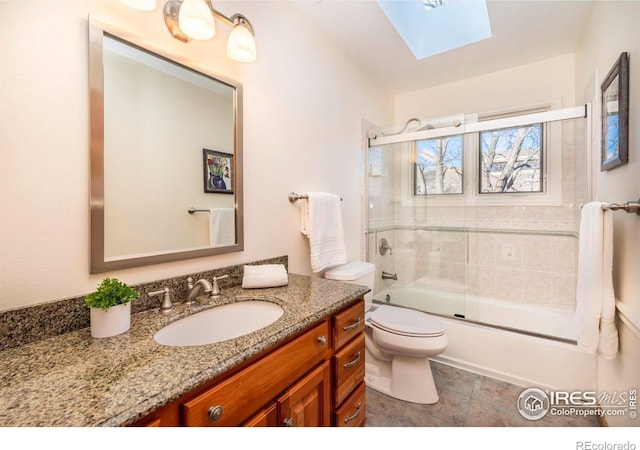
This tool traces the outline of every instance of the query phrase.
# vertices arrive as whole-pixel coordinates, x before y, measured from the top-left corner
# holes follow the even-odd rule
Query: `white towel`
[[[306,194],[308,198],[303,204],[301,211],[301,232],[309,238],[311,267],[313,272],[319,272],[328,267],[347,262],[341,208],[341,200],[339,196],[333,194],[317,192],[310,192]]]
[[[288,284],[288,275],[286,269],[283,264],[266,264],[262,265],[245,265],[243,275],[242,288],[263,288],[284,286]]]
[[[615,298],[612,279],[613,241],[613,231],[611,211],[602,209],[603,202],[590,202],[582,208],[579,241],[578,271],[577,286],[577,303],[574,323],[578,346],[592,353],[597,352],[607,359],[614,359],[618,350],[618,335],[615,323]]]
[[[210,246],[232,245],[236,242],[235,235],[235,212],[234,208],[213,208],[209,210],[209,232]]]

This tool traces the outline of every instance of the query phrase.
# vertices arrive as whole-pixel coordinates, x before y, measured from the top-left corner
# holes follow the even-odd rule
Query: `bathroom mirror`
[[[95,19],[89,19],[89,65],[91,141],[90,156],[91,164],[90,201],[91,257],[90,272],[94,273],[239,251],[243,250],[242,171],[242,86],[236,82],[195,69],[192,64],[154,50],[132,37],[105,27]]]

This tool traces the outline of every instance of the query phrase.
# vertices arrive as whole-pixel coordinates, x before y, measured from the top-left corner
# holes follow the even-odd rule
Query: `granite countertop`
[[[0,352],[0,426],[62,426],[66,427],[89,426],[125,426],[228,370],[279,343],[323,318],[350,304],[368,291],[366,287],[313,277],[289,274],[289,283],[286,287],[262,289],[227,288],[217,300],[200,296],[196,306],[178,304],[172,313],[165,315],[154,309],[132,315],[130,331],[110,338],[98,339],[91,337],[89,328],[79,330]],[[217,305],[250,299],[261,299],[274,302],[283,307],[284,313],[278,320],[262,329],[244,336],[214,344],[191,347],[171,347],[157,344],[152,337],[160,328],[181,317]]]

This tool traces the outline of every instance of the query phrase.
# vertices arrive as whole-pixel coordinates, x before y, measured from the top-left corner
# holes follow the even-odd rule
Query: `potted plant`
[[[90,294],[85,297],[85,303],[90,309],[91,337],[101,338],[113,336],[126,332],[130,328],[131,306],[131,301],[139,297],[139,293],[129,286],[115,278],[105,278],[98,287],[96,291]]]

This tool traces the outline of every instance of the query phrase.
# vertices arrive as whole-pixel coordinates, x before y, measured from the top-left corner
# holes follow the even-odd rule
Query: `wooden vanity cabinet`
[[[332,425],[337,427],[350,426],[364,426],[366,421],[366,404],[364,378],[365,372],[364,301],[360,300],[348,308],[334,315],[332,319],[332,332],[334,347],[334,353],[332,357],[332,404],[333,412]]]
[[[317,323],[289,341],[266,354],[248,362],[227,374],[200,387],[136,422],[132,426],[312,426],[316,427],[336,425],[345,426],[364,425],[364,307],[361,301],[332,316]]]

